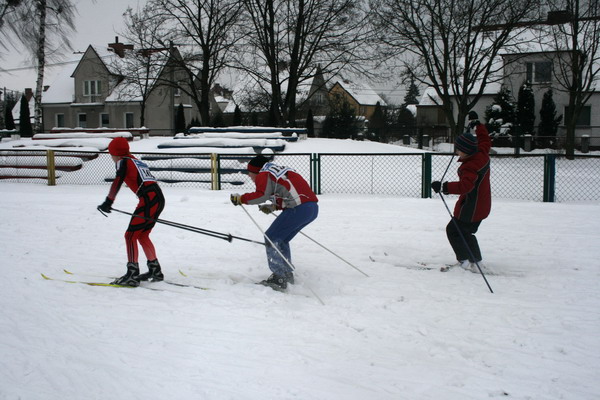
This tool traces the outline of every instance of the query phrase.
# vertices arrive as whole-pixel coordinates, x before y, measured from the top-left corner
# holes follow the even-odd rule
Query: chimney
[[[32,88],[25,88],[25,92],[24,94],[28,102],[33,96],[33,93]]]
[[[108,45],[109,49],[113,49],[111,50],[120,57],[123,58],[125,53],[125,50],[133,50],[133,45],[127,45],[119,42],[118,36],[115,36],[115,42],[113,43],[109,43]]]

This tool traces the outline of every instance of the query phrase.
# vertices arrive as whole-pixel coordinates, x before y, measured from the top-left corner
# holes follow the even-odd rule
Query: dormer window
[[[92,80],[90,81],[84,81],[84,88],[83,95],[86,97],[91,97],[91,101],[95,101],[95,97],[99,96],[101,93],[101,81],[97,80]]]
[[[542,61],[538,62],[530,62],[526,63],[527,75],[527,80],[532,83],[547,83],[552,81],[552,62],[548,61]]]

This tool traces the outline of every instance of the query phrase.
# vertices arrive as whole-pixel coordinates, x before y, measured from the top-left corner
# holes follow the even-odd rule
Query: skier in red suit
[[[459,198],[455,206],[453,219],[447,226],[446,230],[449,241],[455,253],[458,264],[453,264],[477,273],[476,261],[483,270],[481,251],[475,234],[483,220],[488,217],[491,209],[490,164],[489,152],[491,148],[491,140],[486,127],[479,122],[477,113],[472,110],[469,114],[469,127],[475,134],[468,132],[461,135],[455,140],[455,152],[460,156],[458,160],[461,164],[458,170],[459,182],[432,182],[432,189],[438,194],[440,190],[445,194],[457,194]],[[470,249],[472,256],[468,253]],[[461,232],[464,239],[461,238]]]
[[[112,205],[122,184],[125,183],[137,196],[139,200],[126,232],[125,237],[128,261],[126,274],[111,283],[137,287],[142,280],[160,281],[164,279],[156,254],[155,248],[149,236],[165,205],[165,199],[156,179],[151,173],[147,165],[130,154],[129,144],[125,138],[120,137],[112,140],[108,146],[108,150],[116,164],[116,175],[105,201],[97,209],[110,214]],[[148,273],[140,274],[138,259],[138,243],[141,245],[147,259]]]

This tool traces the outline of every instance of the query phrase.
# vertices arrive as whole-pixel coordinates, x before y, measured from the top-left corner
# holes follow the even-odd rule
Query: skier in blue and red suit
[[[266,242],[266,249],[268,264],[272,274],[269,278],[259,283],[277,290],[285,290],[288,283],[294,284],[293,269],[286,260],[291,262],[291,254],[289,242],[306,226],[316,219],[318,215],[318,199],[304,178],[292,169],[287,167],[276,165],[263,156],[255,156],[248,164],[247,168],[250,178],[254,181],[256,188],[255,192],[243,194],[233,194],[229,197],[234,205],[249,204],[258,204],[261,211],[268,214],[276,210],[283,210],[264,234],[271,240]],[[271,246],[270,241],[276,246],[279,252]],[[272,203],[263,203],[269,199]]]
[[[483,265],[480,248],[475,234],[483,220],[489,216],[491,208],[490,161],[491,138],[484,124],[480,123],[476,112],[472,111],[468,114],[470,130],[475,132],[475,136],[469,132],[460,135],[455,142],[455,153],[459,156],[458,160],[461,164],[458,170],[459,182],[432,182],[432,189],[438,194],[440,190],[445,194],[457,194],[459,198],[455,206],[453,220],[446,227],[447,237],[455,253],[458,262],[452,266],[459,266],[473,272],[478,272],[474,263],[477,262],[481,268],[491,271]],[[469,253],[470,248],[473,258]],[[465,240],[461,239],[461,233]]]
[[[149,236],[165,205],[165,198],[156,180],[145,163],[137,159],[130,153],[129,144],[125,138],[120,137],[112,140],[108,146],[108,150],[116,164],[116,175],[105,201],[97,208],[103,212],[110,213],[112,205],[123,182],[137,195],[139,200],[125,234],[128,263],[126,274],[111,283],[132,286],[139,286],[141,280],[159,281],[164,279],[156,254],[155,248]],[[138,259],[138,243],[141,245],[147,259],[148,273],[140,274]]]

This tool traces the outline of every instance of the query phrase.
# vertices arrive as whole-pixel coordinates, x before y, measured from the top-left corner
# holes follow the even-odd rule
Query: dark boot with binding
[[[269,278],[260,282],[259,283],[259,284],[270,287],[275,290],[280,291],[286,290],[288,281],[286,276],[276,275],[277,274],[272,274]]]
[[[139,275],[139,281],[148,281],[155,282],[164,280],[164,276],[161,270],[161,267],[157,259],[156,260],[148,261],[147,264],[149,271],[145,273]]]
[[[128,262],[127,265],[127,273],[121,277],[116,279],[110,283],[117,285],[129,286],[136,287],[140,285],[139,272],[139,268],[138,263]]]

